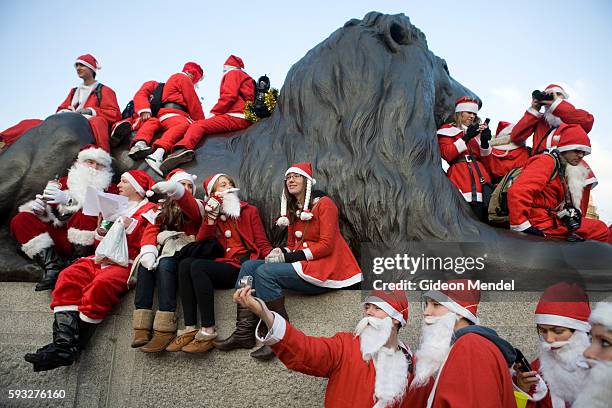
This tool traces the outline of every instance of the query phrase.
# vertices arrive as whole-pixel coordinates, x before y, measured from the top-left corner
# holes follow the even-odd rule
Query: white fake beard
[[[388,340],[391,334],[393,327],[393,323],[390,317],[382,319],[371,316],[365,316],[357,325],[354,334],[360,338],[360,348],[364,361],[369,361],[383,346]]]
[[[550,109],[549,106],[545,106],[544,117],[544,118],[549,125],[550,126],[554,128],[558,128],[561,124],[563,124],[562,120],[558,117],[549,112]]]
[[[76,198],[78,202],[82,204],[84,200],[86,191],[88,186],[98,190],[103,191],[107,189],[111,183],[113,174],[111,170],[105,169],[99,170],[92,168],[81,162],[75,162],[68,172],[67,181],[68,188],[71,194]]]
[[[455,313],[449,312],[442,316],[438,317],[427,316],[423,319],[419,349],[415,352],[415,365],[414,378],[411,384],[410,389],[426,385],[432,377],[436,375],[440,369],[451,348],[451,341],[454,331],[454,327],[458,317]]]
[[[599,361],[587,359],[591,367],[587,375],[585,385],[572,406],[574,408],[609,408],[612,400],[612,361]]]
[[[579,209],[581,202],[582,198],[586,179],[589,173],[589,169],[581,164],[574,166],[568,163],[567,163],[565,167],[565,174],[569,191],[571,195],[572,201],[575,207]]]
[[[237,194],[237,189],[235,190],[221,193],[220,196],[222,196],[223,202],[222,200],[221,212],[226,215],[233,219],[239,218],[241,210],[241,205],[240,200]]]
[[[586,368],[586,361],[582,355],[585,350],[590,344],[588,336],[584,331],[576,330],[567,342],[561,342],[549,343],[542,341],[540,343],[540,370],[546,383],[548,384],[551,393],[568,402],[572,403],[585,384],[585,378],[588,373],[588,368]],[[551,347],[558,347],[562,347],[552,351]]]
[[[374,365],[376,370],[375,385],[375,397],[377,401],[373,408],[381,408],[393,405],[402,400],[406,392],[408,383],[408,361],[402,350],[392,349],[383,346],[376,354],[374,358]]]

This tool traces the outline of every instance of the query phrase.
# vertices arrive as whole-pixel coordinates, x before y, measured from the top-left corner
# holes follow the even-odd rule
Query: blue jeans
[[[157,291],[159,307],[159,311],[168,311],[172,312],[176,311],[177,301],[177,283],[178,279],[177,275],[178,265],[177,260],[173,257],[166,257],[159,260],[156,270],[149,270],[140,265],[138,271],[138,276],[135,291],[135,309],[152,309],[153,303],[153,298],[155,286],[157,286]]]
[[[240,279],[244,276],[249,275],[253,277],[253,287],[255,290],[255,295],[264,301],[269,301],[277,299],[283,295],[283,289],[288,289],[307,294],[314,295],[324,293],[332,289],[314,285],[306,281],[299,276],[291,264],[287,263],[266,263],[262,260],[250,260],[242,263],[236,283],[236,288],[239,288]]]

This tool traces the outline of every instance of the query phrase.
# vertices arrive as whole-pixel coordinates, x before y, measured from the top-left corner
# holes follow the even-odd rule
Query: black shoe
[[[43,275],[41,279],[37,284],[34,291],[50,290],[54,289],[59,274],[64,267],[63,263],[55,251],[53,246],[51,246],[42,250],[34,256],[34,260],[43,270]]]
[[[95,331],[98,326],[98,324],[89,323],[79,319],[79,349],[82,350],[86,349],[87,346]]]
[[[72,251],[70,263],[72,264],[75,261],[81,258],[89,256],[94,254],[95,250],[93,245],[72,244]]]
[[[109,142],[111,147],[115,147],[119,146],[122,142],[131,132],[131,124],[127,121],[123,121],[118,124],[114,127],[110,136]]]
[[[182,148],[180,148],[174,152],[167,157],[162,163],[159,169],[165,174],[169,172],[180,165],[180,164],[192,161],[195,156],[195,152],[193,150]]]
[[[153,152],[153,148],[149,146],[143,141],[138,141],[133,145],[127,155],[134,161],[143,159]]]
[[[51,370],[59,367],[72,365],[78,356],[80,349],[79,342],[80,338],[79,319],[79,311],[63,311],[54,313],[53,334],[53,342],[37,350],[36,353],[29,353],[24,356],[24,359],[32,364],[35,371],[42,371]]]

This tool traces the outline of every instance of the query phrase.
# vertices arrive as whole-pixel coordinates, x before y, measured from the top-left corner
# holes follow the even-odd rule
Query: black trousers
[[[200,310],[202,327],[210,327],[215,325],[214,302],[214,289],[233,289],[240,269],[226,263],[203,259],[193,258],[188,258],[181,261],[179,265],[179,291],[182,301],[185,325],[188,326],[193,326],[197,324],[197,310]]]

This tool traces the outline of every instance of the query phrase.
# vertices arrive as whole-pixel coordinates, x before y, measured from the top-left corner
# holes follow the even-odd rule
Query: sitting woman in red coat
[[[338,221],[338,209],[331,199],[320,192],[312,192],[312,186],[315,182],[310,163],[299,163],[289,168],[285,174],[285,186],[281,206],[281,216],[277,222],[280,227],[288,227],[288,240],[285,248],[276,248],[266,256],[265,260],[246,261],[241,267],[236,285],[238,289],[242,277],[252,276],[252,285],[258,297],[265,301],[269,309],[288,319],[284,304],[283,288],[310,294],[319,294],[334,289],[350,286],[362,280],[361,270],[350,249],[340,232]],[[238,348],[251,348],[255,345],[254,330],[259,319],[247,309],[238,304],[236,329],[230,337],[220,342],[215,342],[215,347],[222,350],[230,350]],[[274,354],[269,346],[264,346],[250,354],[254,358],[266,360],[272,358]],[[312,210],[310,206],[312,198]]]
[[[483,204],[483,185],[491,181],[488,171],[481,159],[491,153],[489,142],[491,134],[487,124],[481,124],[477,127],[471,126],[476,120],[479,107],[479,102],[470,97],[464,96],[456,101],[455,108],[455,122],[443,125],[437,132],[438,142],[442,158],[449,164],[447,175],[451,182],[457,187],[464,198],[470,205],[476,216],[483,221],[487,221],[487,209]]]
[[[213,341],[217,336],[214,312],[214,289],[233,289],[242,263],[248,260],[263,259],[272,249],[264,230],[257,208],[239,199],[235,182],[230,176],[218,172],[203,182],[208,198],[204,212],[200,212],[197,201],[188,193],[176,200],[186,215],[191,218],[201,213],[202,222],[196,238],[197,242],[216,240],[222,248],[223,256],[205,260],[210,254],[204,257],[187,257],[179,263],[179,291],[183,307],[185,327],[166,349],[168,351],[182,351],[192,353],[204,353],[213,347]],[[199,308],[201,318],[201,329],[197,329],[197,312]],[[152,190],[157,191],[159,185],[165,186],[165,182],[156,184]]]

